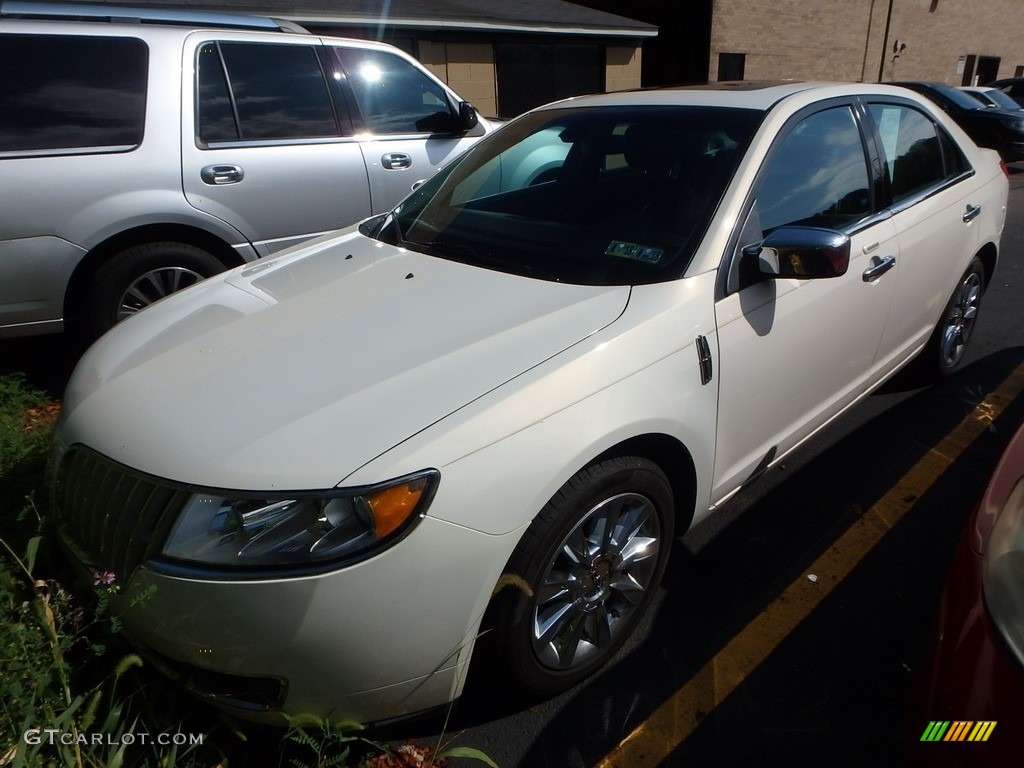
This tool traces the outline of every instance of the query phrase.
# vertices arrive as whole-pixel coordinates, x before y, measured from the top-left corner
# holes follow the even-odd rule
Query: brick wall
[[[486,43],[443,43],[421,40],[419,44],[419,59],[423,64],[461,96],[472,103],[482,115],[497,115],[496,81],[493,46]]]
[[[444,43],[420,39],[418,47],[418,58],[427,68],[464,98],[472,103],[482,115],[497,115],[497,87],[494,48],[490,43]],[[641,87],[641,49],[637,46],[617,46],[609,45],[606,49],[605,76],[605,91],[625,90]]]
[[[641,48],[632,46],[607,46],[606,51],[605,80],[605,90],[608,92],[638,88],[641,84]]]
[[[883,42],[889,0],[714,0],[709,77],[717,79],[719,53],[746,53],[744,79],[786,79],[863,81],[876,82],[880,64],[884,64],[882,79],[926,79],[959,85],[963,76],[957,72],[959,57],[970,54],[1000,57],[998,77],[1014,76],[1016,66],[1024,65],[1024,3],[1020,0],[894,0],[889,36],[883,60]],[[907,46],[894,60],[892,47],[897,39]]]

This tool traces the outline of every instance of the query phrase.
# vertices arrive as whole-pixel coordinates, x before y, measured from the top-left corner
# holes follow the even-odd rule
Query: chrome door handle
[[[411,167],[412,163],[412,159],[410,155],[403,153],[386,153],[381,158],[381,163],[384,168],[390,170],[399,170]]]
[[[241,181],[244,177],[244,172],[241,167],[234,165],[210,165],[202,168],[200,174],[202,181],[209,185],[221,185],[237,183]]]
[[[889,256],[882,259],[878,262],[864,271],[862,275],[863,281],[870,282],[875,280],[895,266],[896,260],[894,256]]]
[[[981,214],[981,206],[968,204],[962,217],[963,223],[968,223]]]

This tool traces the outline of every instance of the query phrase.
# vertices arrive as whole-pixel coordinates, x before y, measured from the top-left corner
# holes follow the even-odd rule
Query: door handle
[[[241,181],[244,177],[244,172],[241,167],[234,165],[210,165],[202,168],[200,174],[202,181],[209,185],[221,185],[237,183]]]
[[[390,170],[399,170],[409,168],[412,164],[412,160],[411,156],[405,153],[387,153],[381,156],[381,163],[384,168]]]
[[[968,223],[981,214],[981,205],[972,205],[968,204],[962,217],[963,223]]]
[[[896,263],[895,257],[891,256],[887,256],[876,263],[864,271],[862,275],[863,281],[868,282],[872,282],[894,267]]]

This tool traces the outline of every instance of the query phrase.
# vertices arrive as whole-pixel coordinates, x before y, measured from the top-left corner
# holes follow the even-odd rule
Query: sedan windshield
[[[692,258],[761,116],[760,112],[722,107],[578,107],[533,112],[501,128],[424,185],[397,208],[389,226],[382,227],[376,236],[417,251],[493,269],[550,280],[593,285],[652,283],[680,277]]]

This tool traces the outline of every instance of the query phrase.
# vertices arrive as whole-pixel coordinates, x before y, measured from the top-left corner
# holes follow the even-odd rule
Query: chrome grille
[[[56,516],[64,539],[89,568],[115,573],[119,582],[124,583],[143,561],[158,554],[162,544],[191,494],[187,491],[132,471],[92,451],[79,447],[71,450],[65,455],[58,472],[55,499]]]

